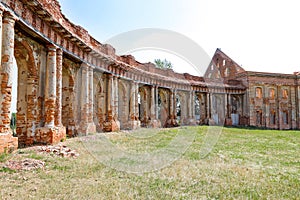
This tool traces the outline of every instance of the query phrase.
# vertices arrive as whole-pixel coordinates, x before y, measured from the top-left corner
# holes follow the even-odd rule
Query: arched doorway
[[[17,65],[17,82],[12,84],[17,85],[17,89],[16,120],[16,133],[18,137],[19,146],[31,145],[35,142],[39,142],[39,139],[35,137],[35,132],[36,128],[42,126],[44,122],[44,117],[42,111],[43,106],[44,106],[42,102],[44,97],[42,92],[44,89],[44,85],[40,83],[40,88],[38,88],[39,82],[39,77],[43,78],[44,75],[42,71],[40,75],[38,75],[38,71],[33,54],[33,51],[31,47],[26,41],[21,39],[18,39],[15,41],[14,54]],[[38,94],[39,90],[41,94]]]

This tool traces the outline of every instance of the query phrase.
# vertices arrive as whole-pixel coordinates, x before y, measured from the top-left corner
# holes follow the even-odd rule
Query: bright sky
[[[283,73],[292,73],[295,71],[300,71],[300,52],[298,48],[300,45],[300,4],[299,0],[249,0],[247,1],[239,0],[131,0],[59,0],[61,4],[63,13],[74,23],[83,27],[95,38],[102,43],[114,36],[132,30],[143,28],[158,28],[171,30],[182,34],[197,42],[211,57],[218,47],[246,70],[251,71],[276,72]],[[192,69],[186,66],[187,64],[169,55],[144,51],[133,54],[139,62],[145,62],[152,61],[156,58],[166,58],[172,62],[176,71],[183,72],[189,72],[195,74]]]

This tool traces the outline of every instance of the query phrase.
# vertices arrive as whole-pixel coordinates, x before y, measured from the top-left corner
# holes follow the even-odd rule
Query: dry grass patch
[[[67,146],[77,151],[81,155],[76,158],[63,158],[47,154],[42,154],[29,149],[20,149],[14,154],[0,157],[0,195],[2,199],[297,199],[300,195],[300,131],[282,131],[239,129],[224,128],[222,134],[212,152],[208,157],[202,159],[198,152],[202,145],[207,127],[189,127],[183,128],[152,130],[141,129],[140,132],[125,132],[105,134],[105,138],[109,140],[116,148],[133,155],[157,152],[163,149],[168,149],[167,156],[179,153],[170,143],[177,139],[193,139],[192,143],[182,156],[166,167],[156,171],[138,174],[133,174],[120,171],[107,167],[107,163],[99,162],[99,156],[103,151],[103,147],[99,147],[96,139],[104,134],[98,134],[83,138],[74,138],[66,141]],[[28,171],[9,170],[3,167],[3,163],[9,160],[18,160],[26,158],[36,159],[45,162],[45,168]],[[86,144],[92,144],[99,149],[92,151]],[[180,136],[193,133],[197,134],[186,138]],[[128,162],[128,168],[137,164]],[[174,147],[181,148],[180,144]]]

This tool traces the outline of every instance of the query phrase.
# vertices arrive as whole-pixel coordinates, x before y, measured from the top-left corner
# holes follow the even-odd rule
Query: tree
[[[163,60],[159,59],[155,59],[154,62],[156,66],[157,67],[163,69],[173,69],[173,64],[169,61],[165,59]]]

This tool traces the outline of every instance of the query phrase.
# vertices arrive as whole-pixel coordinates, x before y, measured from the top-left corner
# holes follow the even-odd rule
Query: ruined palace
[[[165,70],[157,68],[151,63],[141,63],[135,60],[133,56],[127,55],[116,55],[114,48],[108,44],[102,44],[93,38],[85,29],[70,22],[61,12],[60,6],[57,0],[1,0],[0,5],[0,55],[1,70],[0,81],[1,85],[0,102],[0,153],[12,151],[19,146],[31,145],[36,143],[47,144],[57,143],[67,136],[71,137],[96,132],[104,132],[117,131],[121,129],[135,129],[141,127],[172,127],[182,125],[213,125],[252,126],[276,129],[300,129],[299,109],[300,87],[300,74],[281,74],[254,72],[246,71],[218,48],[203,77],[176,73],[171,70]],[[17,87],[16,133],[13,135],[10,125],[13,87]],[[17,81],[13,82],[13,69],[17,66]]]

